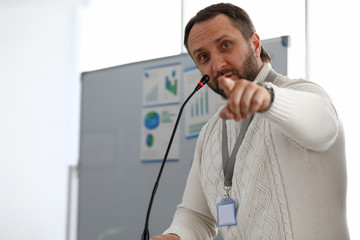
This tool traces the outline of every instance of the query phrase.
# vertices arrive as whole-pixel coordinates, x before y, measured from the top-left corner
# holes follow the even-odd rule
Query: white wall
[[[76,162],[78,113],[78,102],[79,92],[75,67],[76,58],[74,58],[75,34],[76,4],[69,1],[34,1],[0,1],[0,144],[0,240],[23,240],[27,239],[48,240],[65,240],[66,225],[67,173],[69,163]]]
[[[357,1],[347,0],[339,1],[329,0],[309,1],[309,51],[310,67],[309,72],[311,80],[320,84],[326,89],[332,98],[344,125],[346,137],[347,166],[348,180],[347,208],[348,216],[348,223],[351,239],[360,239],[360,231],[358,217],[360,214],[360,209],[359,205],[360,199],[359,188],[360,176],[359,172],[360,168],[359,140],[360,132],[359,94],[360,86],[360,78],[357,72],[359,66],[360,46],[359,48],[360,32],[359,24],[360,22],[359,7]]]
[[[181,41],[181,0],[154,0],[150,1],[146,0],[127,1],[111,0],[92,0],[92,3],[81,9],[80,14],[81,24],[79,54],[79,67],[80,71],[86,71],[109,67],[124,64],[179,54],[182,48]]]

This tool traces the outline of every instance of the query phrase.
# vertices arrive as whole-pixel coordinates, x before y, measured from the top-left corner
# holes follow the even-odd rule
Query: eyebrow
[[[194,57],[196,53],[203,51],[203,50],[202,46],[201,48],[199,48],[193,51],[192,54]]]
[[[229,38],[231,36],[227,34],[224,34],[222,35],[216,39],[215,40],[214,42],[216,43],[221,41],[221,40],[225,38]]]
[[[217,43],[221,41],[222,39],[230,37],[230,35],[226,34],[224,34],[215,39],[214,43]],[[197,49],[195,49],[192,53],[192,54],[194,57],[196,53],[199,52],[203,51],[203,48],[201,47]]]

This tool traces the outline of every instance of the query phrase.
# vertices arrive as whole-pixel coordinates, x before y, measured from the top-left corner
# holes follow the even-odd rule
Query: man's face
[[[209,86],[216,92],[226,98],[225,93],[218,87],[218,78],[221,76],[225,76],[234,80],[245,79],[253,81],[256,77],[259,70],[259,61],[256,56],[252,42],[246,41],[239,30],[233,26],[231,21],[227,16],[220,14],[212,19],[194,25],[190,32],[188,42],[189,50],[201,73],[204,74],[208,74],[210,78]],[[253,36],[251,39],[260,40]]]

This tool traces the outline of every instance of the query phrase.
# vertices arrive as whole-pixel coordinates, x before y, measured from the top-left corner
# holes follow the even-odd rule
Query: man
[[[343,128],[331,100],[321,87],[311,82],[299,79],[293,80],[275,73],[270,64],[270,58],[261,45],[259,37],[249,17],[245,11],[231,4],[215,4],[199,12],[187,25],[185,31],[185,46],[202,73],[210,76],[209,86],[227,99],[227,104],[203,127],[197,142],[193,164],[189,174],[182,202],[178,207],[172,224],[163,235],[156,236],[151,240],[185,240],[212,239],[220,231],[224,239],[282,239],[312,240],[349,239],[346,218],[346,172]]]

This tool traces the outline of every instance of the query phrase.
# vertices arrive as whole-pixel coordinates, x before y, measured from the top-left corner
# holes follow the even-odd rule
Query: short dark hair
[[[189,54],[191,54],[189,50],[188,41],[189,35],[192,28],[196,23],[199,23],[215,17],[220,14],[223,14],[229,17],[232,21],[235,28],[239,29],[242,34],[247,41],[249,41],[252,34],[256,32],[255,28],[249,16],[246,11],[239,7],[229,3],[218,3],[220,4],[215,4],[207,7],[197,13],[187,24],[185,28],[184,44]],[[261,45],[261,51],[260,56],[263,62],[270,62],[271,58],[265,49]]]

